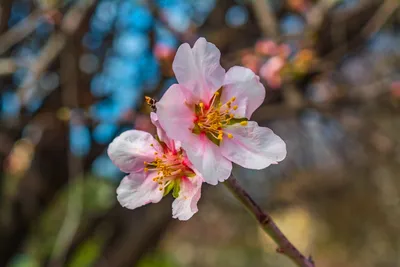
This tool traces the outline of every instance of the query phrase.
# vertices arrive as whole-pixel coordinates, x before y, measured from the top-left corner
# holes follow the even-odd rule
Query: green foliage
[[[43,215],[34,227],[35,231],[34,230],[27,243],[27,248],[28,254],[37,259],[41,262],[54,252],[54,246],[59,234],[60,229],[67,219],[78,220],[73,222],[81,226],[85,224],[89,218],[105,211],[115,203],[115,185],[102,179],[90,175],[85,177],[81,177],[72,182],[58,195],[54,199],[52,204],[45,210]],[[69,204],[70,208],[69,213],[66,212]],[[67,202],[73,200],[74,204]],[[65,218],[70,215],[73,218]],[[68,233],[73,236],[74,232]],[[75,265],[78,266],[89,266],[87,265]],[[71,214],[71,204],[73,208]],[[73,227],[71,231],[75,231]]]
[[[179,267],[180,265],[173,257],[168,254],[164,254],[159,252],[157,253],[152,253],[143,258],[139,263],[137,267]]]
[[[179,197],[180,187],[180,182],[181,180],[179,179],[177,180],[176,180],[174,188],[172,194],[174,198],[178,198]]]
[[[72,258],[68,267],[92,266],[98,257],[101,252],[102,246],[102,240],[98,237],[86,241],[83,245],[81,245],[77,251],[77,252]]]

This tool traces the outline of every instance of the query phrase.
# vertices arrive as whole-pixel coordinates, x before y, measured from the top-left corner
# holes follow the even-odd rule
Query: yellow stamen
[[[232,139],[233,137],[233,135],[229,133],[227,135],[229,139]]]
[[[239,123],[243,126],[245,126],[249,123],[247,121],[243,121]]]
[[[200,101],[199,105],[202,109],[204,106],[205,105],[201,102]]]
[[[148,172],[149,169],[148,168],[144,168],[144,172]]]
[[[238,106],[236,104],[234,107],[233,105],[233,110],[237,110]]]
[[[218,92],[213,93],[217,96],[219,96],[221,94]]]

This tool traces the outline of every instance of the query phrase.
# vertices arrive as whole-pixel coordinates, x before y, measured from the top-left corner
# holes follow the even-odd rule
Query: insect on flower
[[[154,137],[146,132],[134,130],[126,131],[116,138],[110,145],[108,149],[108,154],[112,161],[117,166],[124,172],[129,173],[122,181],[117,190],[117,198],[121,205],[130,209],[134,209],[149,203],[157,203],[166,195],[171,192],[175,199],[172,206],[173,217],[182,220],[187,220],[193,216],[198,210],[197,203],[201,195],[201,187],[203,180],[201,176],[194,168],[188,159],[185,152],[181,148],[179,142],[175,142],[167,137],[161,128],[157,128],[158,136]],[[155,125],[159,126],[156,114],[152,113],[151,119]]]

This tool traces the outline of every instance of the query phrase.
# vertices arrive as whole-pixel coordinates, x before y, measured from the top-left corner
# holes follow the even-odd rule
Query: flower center
[[[248,124],[246,119],[238,119],[234,118],[232,111],[237,110],[238,106],[234,104],[236,97],[233,97],[228,101],[224,104],[220,102],[220,92],[217,91],[212,98],[207,108],[201,101],[198,105],[195,105],[196,118],[194,123],[195,125],[193,132],[197,134],[205,133],[209,139],[215,142],[219,145],[219,143],[225,136],[230,139],[234,138],[232,134],[223,130],[228,126],[237,123],[239,123],[244,126]]]
[[[187,166],[185,158],[181,151],[174,153],[168,150],[164,153],[155,152],[155,156],[154,161],[150,162],[144,162],[145,167],[144,170],[146,172],[152,171],[157,172],[157,176],[152,179],[159,184],[159,190],[161,191],[167,188],[166,194],[173,189],[175,191],[174,187],[179,187],[179,183],[181,178],[185,176],[188,177],[192,177],[195,175],[194,171]],[[176,189],[179,190],[179,188]]]

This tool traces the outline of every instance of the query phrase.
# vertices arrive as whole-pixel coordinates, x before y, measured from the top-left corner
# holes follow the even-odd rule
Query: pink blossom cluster
[[[293,78],[300,77],[309,70],[314,58],[314,52],[309,49],[301,49],[293,55],[293,54],[290,48],[287,44],[278,44],[271,40],[265,39],[257,41],[254,51],[245,51],[242,56],[242,64],[253,71],[253,72],[258,73],[271,89],[278,89],[281,87],[285,77],[290,76]]]
[[[247,52],[243,55],[242,60],[243,65],[249,68],[256,73],[258,73],[267,83],[270,88],[274,89],[278,89],[282,84],[282,71],[286,64],[291,51],[289,46],[285,44],[280,45],[275,42],[271,40],[265,39],[267,40],[260,40],[256,43],[255,48],[255,53],[251,52]]]
[[[188,220],[198,211],[197,204],[201,195],[201,187],[204,182],[213,185],[223,182],[230,177],[233,163],[249,169],[262,169],[282,161],[286,156],[286,143],[269,128],[261,127],[255,122],[250,120],[252,113],[263,103],[265,96],[265,89],[257,76],[251,69],[238,66],[233,67],[227,71],[220,65],[220,52],[214,44],[208,42],[203,38],[199,38],[192,48],[186,42],[178,48],[172,67],[178,82],[170,87],[155,105],[156,111],[151,113],[151,120],[158,130],[155,137],[145,131],[131,130],[123,133],[112,142],[108,149],[109,156],[115,165],[128,174],[122,181],[117,190],[117,198],[121,205],[130,209],[134,209],[149,203],[157,203],[170,192],[175,199],[172,205],[172,216],[181,220]]]

